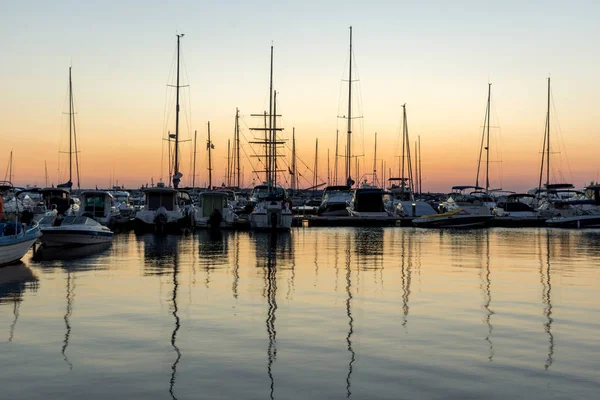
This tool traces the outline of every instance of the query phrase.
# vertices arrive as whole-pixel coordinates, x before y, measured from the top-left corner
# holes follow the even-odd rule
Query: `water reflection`
[[[351,378],[353,370],[353,365],[356,359],[356,354],[352,346],[352,336],[354,332],[354,319],[352,313],[352,302],[353,298],[352,291],[351,260],[351,241],[349,235],[346,240],[346,247],[345,251],[346,255],[346,312],[348,319],[348,332],[346,338],[347,349],[350,354],[350,357],[348,365],[348,371],[346,379],[346,393],[348,398],[350,398],[352,393],[351,390]]]
[[[258,234],[255,239],[256,240],[257,266],[265,271],[264,280],[264,292],[267,298],[268,309],[265,323],[269,342],[267,349],[267,372],[270,382],[270,398],[274,400],[275,381],[273,373],[273,366],[277,357],[277,333],[275,324],[276,320],[277,302],[277,263],[278,247],[285,249],[287,241],[289,246],[289,235],[265,234]]]
[[[490,257],[490,235],[489,230],[486,230],[483,236],[485,240],[485,257],[484,268],[482,268],[483,283],[482,286],[484,300],[484,304],[483,306],[486,311],[485,322],[489,331],[485,339],[489,346],[489,353],[488,357],[489,363],[493,361],[494,352],[493,343],[491,339],[493,330],[493,326],[491,322],[491,318],[494,313],[491,308],[492,297],[491,290],[491,280]]]
[[[540,245],[545,244],[544,249],[540,248],[540,266],[539,270],[540,274],[540,281],[542,285],[542,302],[544,305],[544,309],[543,313],[546,319],[544,326],[544,330],[548,337],[549,344],[548,349],[548,355],[544,365],[546,371],[549,369],[553,362],[554,348],[554,337],[552,331],[552,325],[553,321],[552,314],[552,309],[551,292],[552,288],[551,281],[551,247],[550,234],[549,230],[546,230],[540,241]]]
[[[179,261],[180,255],[179,243],[183,239],[174,235],[162,235],[149,234],[141,236],[136,236],[137,240],[141,240],[144,245],[144,275],[171,276],[173,286],[170,298],[173,320],[173,329],[170,336],[170,343],[175,355],[171,368],[171,375],[169,381],[169,393],[172,399],[177,399],[174,392],[177,373],[177,367],[182,357],[182,353],[177,344],[177,335],[181,327],[181,320],[178,314],[179,309],[178,304],[178,293],[179,283],[178,278],[180,271]]]
[[[9,328],[9,333],[8,342],[13,342],[16,327],[20,313],[19,312],[20,305],[23,300],[23,294],[28,290],[36,291],[39,287],[39,281],[37,277],[30,268],[21,262],[15,264],[6,266],[0,268],[0,307],[7,305],[12,303],[13,313],[13,320]]]
[[[196,235],[198,242],[199,259],[201,264],[204,264],[205,276],[205,287],[209,289],[211,276],[211,272],[216,269],[218,265],[226,265],[228,261],[228,238],[231,232],[227,232],[223,233],[219,231],[201,230],[196,233]]]
[[[111,248],[112,243],[101,243],[99,244],[95,244],[76,247],[49,247],[39,246],[35,253],[34,252],[33,260],[37,262],[50,261],[57,261],[78,260],[93,256],[99,256],[104,252]],[[69,265],[77,268],[78,269],[85,269],[85,263],[70,263]],[[50,265],[42,264],[42,267],[47,267]]]
[[[73,369],[73,365],[70,361],[66,353],[69,343],[69,339],[71,335],[71,326],[70,319],[72,315],[74,297],[75,295],[74,291],[75,287],[74,277],[71,277],[71,272],[70,268],[67,268],[66,291],[66,306],[65,313],[63,318],[65,323],[65,336],[63,341],[63,345],[61,351],[64,360],[71,370]]]

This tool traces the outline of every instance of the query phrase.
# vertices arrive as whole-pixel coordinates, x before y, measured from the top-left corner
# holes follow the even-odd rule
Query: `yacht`
[[[348,208],[349,213],[351,217],[364,218],[386,218],[391,215],[386,210],[384,202],[385,191],[379,188],[365,185],[363,186],[354,190],[353,197]]]
[[[109,191],[94,190],[84,191],[79,194],[80,205],[78,211],[71,214],[75,216],[83,216],[91,218],[105,226],[114,226],[120,217],[120,213],[115,204],[114,196]]]
[[[195,206],[195,226],[199,228],[209,228],[213,229],[228,228],[232,228],[238,219],[238,216],[234,213],[232,205],[229,200],[231,193],[224,191],[208,191],[199,193],[197,202]]]
[[[291,229],[292,219],[291,201],[286,197],[286,192],[282,186],[278,185],[274,186],[266,184],[255,186],[252,192],[250,201],[255,205],[249,216],[250,228],[260,230],[264,229],[287,230]]]
[[[546,221],[547,225],[551,227],[574,228],[600,228],[600,185],[587,186],[585,193],[587,199],[573,200],[565,203],[569,214],[565,216],[558,216],[551,218]]]
[[[22,223],[19,219],[20,210],[18,209],[14,212],[9,213],[4,211],[4,200],[0,198],[0,266],[14,263],[20,260],[29,250],[41,235],[39,227],[36,223],[30,225]],[[0,183],[0,196],[9,190],[14,188],[10,182],[4,181]]]
[[[68,216],[60,219],[56,216],[49,215],[42,218],[39,222],[40,229],[43,235],[40,240],[43,246],[50,247],[77,246],[81,246],[105,243],[110,243],[113,238],[113,232],[107,227],[102,225],[95,220],[85,216]]]
[[[156,187],[148,188],[144,189],[145,197],[145,203],[142,209],[136,213],[135,217],[134,226],[135,231],[139,233],[145,232],[178,233],[192,229],[194,225],[194,210],[189,193],[164,186],[160,184]]]
[[[348,207],[353,197],[353,193],[349,186],[339,186],[329,186],[325,188],[317,213],[320,216],[349,216]]]

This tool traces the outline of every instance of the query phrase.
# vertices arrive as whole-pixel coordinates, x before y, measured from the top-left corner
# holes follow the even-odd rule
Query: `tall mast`
[[[415,148],[414,146],[415,152],[415,183],[414,185],[415,189],[415,193],[419,193],[418,182],[419,184],[418,169],[419,158],[418,147],[418,141],[415,141]]]
[[[196,167],[196,163],[197,143],[197,130],[195,130],[194,135],[194,144],[193,163],[193,170],[192,183],[192,187],[195,188]]]
[[[550,77],[548,77],[548,83],[547,106],[547,144],[546,142],[547,148],[547,166],[546,164],[547,170],[546,182],[547,188],[550,183]]]
[[[208,121],[208,140],[207,144],[209,163],[208,169],[209,173],[209,185],[208,189],[212,191],[212,162],[211,153],[212,145],[210,133],[210,121]]]
[[[352,29],[351,25],[349,29],[350,33],[349,62],[349,69],[348,92],[348,108],[347,131],[347,143],[346,148],[347,152],[346,157],[346,171],[347,182],[350,183],[351,179],[351,145],[352,123],[352,57]]]
[[[313,181],[313,190],[315,190],[317,185],[318,177],[318,138],[316,139],[315,152],[314,170]]]
[[[373,178],[374,182],[372,183],[376,184],[377,180],[377,170],[376,166],[377,158],[377,132],[375,132],[375,138],[374,151],[373,170]]]
[[[9,166],[9,182],[12,182],[13,168],[13,152],[12,149],[10,153]]]
[[[291,179],[292,185],[292,190],[297,190],[296,173],[296,148],[295,131],[295,127],[293,128],[292,141],[292,175]]]
[[[179,100],[180,78],[180,40],[185,34],[177,34],[177,61],[176,84],[176,119],[175,132],[174,167],[173,184],[174,188],[178,188],[179,183],[181,176],[179,169],[179,115],[180,107]]]
[[[72,153],[73,155],[72,146],[72,137],[73,105],[72,86],[71,71],[71,67],[69,67],[69,182],[71,185],[69,191],[72,186]]]
[[[272,161],[271,165],[272,169],[271,171],[272,181],[272,187],[276,186],[277,170],[277,164],[276,141],[276,133],[277,129],[276,124],[276,90],[273,93],[273,113],[272,120],[273,122],[271,132],[271,145],[270,143],[271,149]]]
[[[406,109],[405,104],[402,105],[403,109],[403,123],[402,144],[401,167],[401,182],[402,194],[404,194],[405,184],[404,176],[405,168],[405,151],[406,143],[405,145],[406,135]]]
[[[236,158],[237,176],[237,187],[241,188],[240,173],[240,147],[239,126],[239,111],[236,107],[235,129],[236,140],[235,147],[236,145],[235,154]]]
[[[420,134],[418,137],[418,145],[419,163],[419,167],[418,165],[419,173],[419,192],[421,195],[422,191],[422,166],[421,149]]]
[[[327,184],[330,185],[331,185],[330,166],[330,150],[331,149],[327,148]]]
[[[230,139],[228,139],[228,144],[227,151],[228,149],[227,156],[227,160],[226,177],[227,187],[231,186],[231,168],[230,161],[231,163],[230,144]]]
[[[45,187],[48,187],[48,173],[47,166],[47,162],[45,159]]]
[[[487,131],[486,148],[485,146],[486,154],[486,186],[485,190],[487,194],[489,190],[489,157],[490,135],[490,130],[491,98],[491,84],[490,82],[488,87],[487,118]]]
[[[272,144],[274,133],[273,129],[274,121],[274,104],[273,81],[273,45],[271,45],[270,54],[270,78],[269,101],[269,143],[265,144],[268,149],[267,154],[267,184],[271,187],[274,176],[273,169],[273,142]]]
[[[337,185],[338,183],[338,159],[339,155],[338,148],[339,142],[338,138],[339,134],[339,130],[336,130],[336,142],[335,151],[334,170],[334,184]]]

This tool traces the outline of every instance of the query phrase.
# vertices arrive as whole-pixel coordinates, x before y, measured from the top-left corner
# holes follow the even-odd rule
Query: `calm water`
[[[46,261],[34,261],[29,253],[22,264],[0,269],[0,398],[116,399],[209,398],[279,399],[518,398],[597,398],[600,386],[600,231],[530,230],[491,229],[462,232],[403,229],[299,229],[278,237],[242,232],[213,237],[201,232],[187,237],[118,235],[111,247],[79,259],[84,254],[67,254],[72,260],[51,260],[57,254],[42,254]]]

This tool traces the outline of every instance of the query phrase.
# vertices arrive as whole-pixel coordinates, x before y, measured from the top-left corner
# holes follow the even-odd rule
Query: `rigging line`
[[[562,151],[564,151],[565,155],[565,159],[569,173],[571,181],[573,181],[573,176],[567,152],[567,148],[566,148],[563,134],[555,104],[552,90],[551,92],[551,97],[552,107],[554,119],[558,128],[559,135],[560,137],[560,141],[562,145]]]

